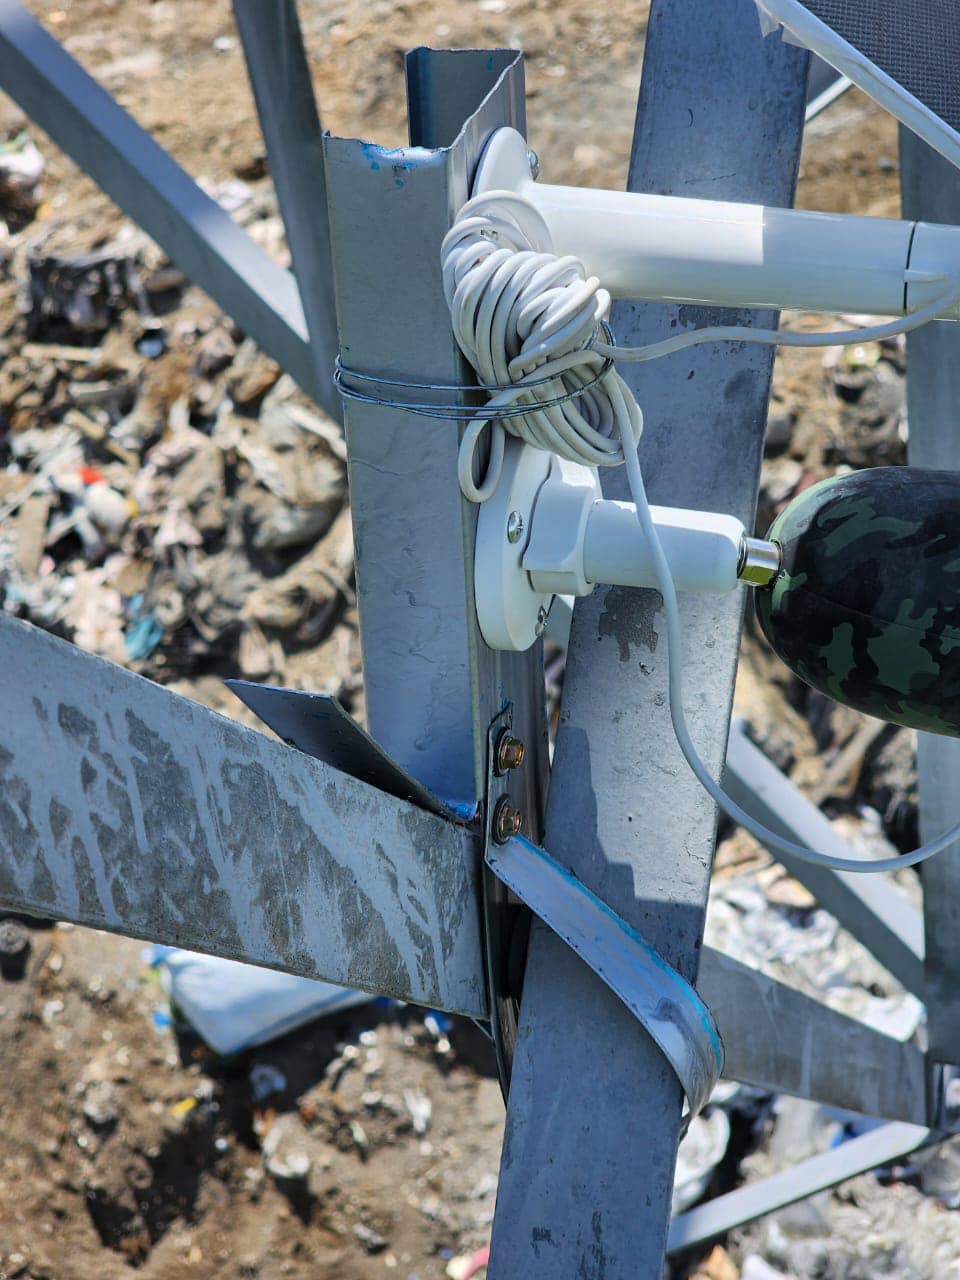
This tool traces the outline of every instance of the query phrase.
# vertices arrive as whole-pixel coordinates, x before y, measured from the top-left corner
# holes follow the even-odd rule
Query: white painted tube
[[[575,255],[614,297],[715,306],[899,316],[936,300],[960,275],[960,228],[886,219],[544,184],[532,180],[525,141],[514,130],[500,129],[492,136],[478,170],[473,194],[499,190],[515,191],[531,201],[542,214],[556,253]],[[946,312],[944,318],[960,318],[959,303]]]
[[[531,192],[550,229],[556,252],[576,255],[615,297],[749,308],[763,307],[832,312],[861,312],[890,316],[902,314],[912,223],[902,221],[791,210],[752,205],[532,184]],[[960,232],[954,231],[956,263],[960,269]]]
[[[674,508],[651,506],[650,511],[678,591],[724,593],[736,588],[741,545],[745,532],[741,522],[732,516]],[[601,500],[593,504],[586,526],[583,557],[584,572],[588,582],[639,587],[654,587],[657,581],[650,552],[632,503]]]

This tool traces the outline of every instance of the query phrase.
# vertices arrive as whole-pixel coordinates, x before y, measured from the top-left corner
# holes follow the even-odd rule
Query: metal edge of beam
[[[929,1121],[925,1054],[914,1044],[893,1039],[708,946],[703,953],[696,987],[716,1020],[724,1048],[724,1077],[777,1093],[782,1092],[871,1117],[923,1125]]]
[[[805,125],[809,123],[852,87],[852,81],[816,55],[810,55],[806,91]]]
[[[682,1097],[671,1067],[619,1002],[559,940],[537,927],[531,937],[492,1242],[491,1269],[495,1279],[553,1280],[557,1273],[659,1280],[666,1237]],[[544,845],[689,980],[695,976],[709,883],[716,814],[680,756],[669,721],[662,623],[655,593],[600,588],[575,606]],[[629,184],[633,190],[789,205],[796,177],[804,103],[805,52],[761,38],[752,0],[659,0],[651,7]],[[715,345],[621,371],[635,389],[646,418],[641,454],[651,501],[734,513],[749,522],[753,518],[771,366],[769,352]],[[742,601],[684,601],[687,704],[694,739],[717,775],[722,767],[738,646]],[[716,311],[625,303],[615,307],[612,326],[619,342],[640,345],[683,327],[718,321]],[[606,497],[625,497],[621,475],[608,471],[603,479]],[[770,323],[738,314],[724,321]]]
[[[346,711],[333,695],[315,694],[302,690],[280,688],[238,679],[228,679],[224,684],[264,723],[286,743],[393,796],[410,801],[422,809],[452,820],[469,821],[476,815],[471,805],[462,814],[451,811],[384,752],[380,746]]]
[[[707,1103],[724,1065],[721,1039],[710,1010],[693,987],[647,944],[640,934],[586,888],[574,875],[559,866],[547,852],[521,836],[488,846],[485,860],[493,872],[602,979],[605,985],[619,997],[668,1059],[684,1090],[691,1115],[696,1115]]]
[[[0,0],[0,86],[129,216],[272,357],[321,405],[329,395],[327,386],[318,384],[296,280],[276,263],[176,163],[65,50],[17,0]]]
[[[907,336],[907,370],[908,460],[911,465],[948,470],[960,470],[960,434],[957,407],[960,402],[960,336],[950,324],[931,324]],[[932,1060],[960,1064],[960,858],[960,840],[922,866],[923,906],[926,931],[926,978],[929,1050]],[[902,216],[956,225],[960,223],[960,173],[910,131],[900,127]],[[918,777],[921,838],[932,839],[957,822],[960,791],[960,740],[922,733],[918,734]]]
[[[455,474],[460,427],[407,413],[401,408],[346,402],[346,420],[368,728],[390,757],[446,802],[457,805],[483,798],[486,776],[486,730],[506,703],[513,704],[514,730],[526,743],[529,756],[515,777],[516,801],[528,816],[528,829],[536,836],[545,785],[547,754],[540,645],[523,655],[489,651],[479,635],[473,593],[473,555],[476,508],[463,500]],[[421,145],[423,105],[411,123],[414,130],[410,147],[386,149],[367,141],[325,137],[325,157],[343,361],[366,374],[458,385],[474,381],[457,347],[441,286],[439,250],[442,238],[469,193],[473,171],[488,135],[503,123],[524,129],[522,56],[513,50],[443,51],[420,49],[408,56],[409,93],[437,115],[430,136],[454,136],[451,146],[432,150]],[[466,123],[438,119],[445,106],[425,89],[443,62],[461,80],[460,102],[474,104]],[[444,391],[438,398],[468,403],[469,394]]]
[[[477,907],[479,888],[477,835],[385,794],[284,745],[6,615],[0,614],[0,897],[4,909],[51,917],[228,957],[482,1018],[486,1012]]]
[[[233,8],[268,156],[269,166],[286,232],[294,272],[308,329],[315,372],[315,397],[323,409],[338,422],[343,420],[342,402],[332,379],[338,341],[320,120],[295,0],[233,0]]]
[[[855,937],[864,944],[900,983],[923,1001],[926,995],[924,967],[924,922],[922,916],[890,877],[830,871],[773,850],[773,856]],[[741,723],[733,723],[728,743],[724,784],[733,799],[775,833],[820,851],[842,857],[856,856],[846,841],[834,831],[828,820],[748,738]]]
[[[477,508],[463,500],[456,475],[462,422],[424,419],[397,404],[375,405],[346,400],[345,418],[368,730],[391,758],[457,812],[484,799],[487,786],[488,730],[505,713],[527,748],[524,765],[501,782],[535,840],[540,836],[548,762],[541,644],[522,654],[492,652],[480,637],[474,601],[474,545]],[[457,347],[442,288],[440,253],[442,239],[469,193],[475,168],[490,133],[504,125],[525,129],[523,59],[516,50],[420,50],[407,55],[411,146],[389,149],[367,141],[324,136],[324,150],[342,359],[346,368],[365,375],[361,390],[376,390],[375,376],[456,387],[476,381]],[[490,896],[497,882],[483,874],[487,956],[505,969],[513,915],[509,903]],[[511,1003],[495,990],[496,1023],[512,1041]],[[444,390],[435,393],[439,403],[473,403],[472,393]],[[435,88],[452,81],[459,87],[451,106]],[[505,1075],[512,1055],[508,1047],[497,1058]],[[447,147],[429,148],[430,139],[452,139]]]
[[[944,1137],[922,1126],[896,1122],[883,1125],[850,1140],[827,1152],[809,1158],[782,1172],[760,1180],[708,1201],[675,1218],[670,1226],[667,1255],[674,1255],[723,1235],[730,1230],[871,1170],[894,1162],[922,1147],[934,1144]]]

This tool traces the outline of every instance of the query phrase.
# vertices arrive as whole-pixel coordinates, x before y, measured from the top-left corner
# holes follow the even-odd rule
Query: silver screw
[[[538,610],[536,629],[536,635],[539,637],[544,631],[547,619],[547,611],[542,605]]]
[[[541,168],[540,160],[536,152],[532,149],[528,149],[527,156],[532,177],[536,180],[539,176]]]
[[[521,513],[517,511],[512,511],[509,515],[507,525],[507,539],[509,543],[516,544],[522,536],[524,529],[524,522]]]

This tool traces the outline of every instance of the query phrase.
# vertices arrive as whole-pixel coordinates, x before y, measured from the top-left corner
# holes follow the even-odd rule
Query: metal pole
[[[337,421],[343,420],[342,404],[333,382],[333,366],[338,347],[322,145],[322,132],[295,0],[234,0],[234,15],[240,35],[268,157],[310,337],[311,353],[316,371],[315,397],[323,409]]]
[[[791,875],[805,885],[821,905],[873,953],[895,978],[922,1000],[925,996],[924,959],[924,923],[921,911],[911,903],[892,877],[838,872],[784,855],[778,850],[773,853]],[[730,796],[776,834],[842,858],[855,856],[850,846],[832,827],[825,815],[748,739],[741,725],[734,723],[730,733],[724,775],[724,784]]]
[[[538,928],[531,939],[492,1244],[492,1280],[554,1280],[559,1274],[593,1280],[660,1280],[680,1119],[680,1088],[665,1060],[608,990],[556,938]],[[600,588],[576,605],[547,821],[546,846],[686,976],[695,976],[716,829],[713,806],[687,771],[675,743],[666,705],[666,671],[658,598],[654,593]],[[631,189],[787,204],[792,201],[803,116],[806,57],[799,50],[761,37],[753,0],[657,0],[651,10],[630,176]],[[770,352],[707,347],[628,373],[647,419],[642,458],[653,501],[753,516],[771,367]],[[699,747],[719,774],[726,740],[740,622],[740,600],[687,599],[684,605],[688,712]],[[638,344],[718,317],[700,308],[625,304],[612,317],[618,341]],[[607,497],[624,497],[623,476],[608,474]],[[736,312],[731,323],[770,323],[771,317]]]
[[[505,701],[515,706],[515,728],[531,751],[517,778],[533,832],[543,784],[531,785],[546,761],[540,646],[526,654],[500,654],[487,649],[479,635],[473,598],[473,536],[477,510],[463,500],[456,477],[459,425],[423,418],[403,409],[348,401],[346,419],[368,728],[392,758],[446,801],[477,803],[486,785],[486,730]],[[475,381],[457,348],[442,291],[439,250],[442,237],[469,194],[472,174],[487,136],[503,124],[524,130],[522,57],[512,51],[417,51],[408,61],[412,97],[430,104],[434,120],[430,135],[455,139],[448,147],[427,151],[415,132],[409,148],[386,150],[364,141],[327,138],[325,153],[343,362],[353,373],[451,385]],[[460,81],[460,105],[469,98],[475,110],[466,122],[444,118],[444,102],[418,86],[435,74],[438,62]],[[437,400],[467,402],[467,393],[440,391]],[[363,381],[360,388],[392,399],[390,389]]]
[[[907,337],[907,400],[909,428],[909,462],[916,466],[955,470],[960,468],[960,335],[948,324],[931,324]],[[923,869],[928,1034],[930,1059],[950,1063],[960,1063],[960,858],[959,842],[928,862]],[[960,225],[960,173],[907,129],[901,129],[901,190],[905,215]],[[957,822],[957,797],[960,792],[960,740],[918,734],[918,757],[921,835],[927,839]]]
[[[299,293],[292,275],[277,265],[175,162],[45,30],[17,0],[0,0],[0,85],[110,197],[157,241],[177,264],[321,404],[326,392],[317,385]]]

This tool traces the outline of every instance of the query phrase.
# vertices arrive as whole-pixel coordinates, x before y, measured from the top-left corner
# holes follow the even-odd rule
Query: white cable
[[[498,420],[476,419],[464,431],[458,465],[460,485],[467,499],[481,503],[493,493],[499,480],[506,431],[530,444],[588,466],[618,466],[624,459],[622,436],[635,450],[642,428],[642,417],[628,386],[612,367],[597,378],[607,359],[594,348],[600,325],[610,306],[610,296],[595,277],[587,278],[578,259],[552,254],[549,233],[540,214],[529,201],[510,192],[491,192],[468,202],[442,244],[443,286],[459,345],[483,384],[497,386],[512,383],[516,389],[496,392],[484,408],[529,403],[531,414]],[[491,452],[482,481],[473,479],[478,440],[489,424]],[[584,395],[548,407],[543,403],[582,389]]]
[[[516,384],[516,390],[498,391],[486,405],[531,404],[531,413],[503,420],[477,419],[464,432],[458,467],[461,486],[468,499],[480,503],[492,494],[500,477],[506,430],[526,443],[587,465],[606,466],[624,463],[639,523],[649,544],[666,620],[669,702],[674,733],[690,769],[717,805],[768,848],[835,871],[881,872],[919,864],[960,839],[960,823],[912,853],[879,860],[837,858],[785,839],[756,821],[715,783],[691,740],[683,707],[680,611],[675,584],[649,510],[637,450],[644,419],[626,382],[611,368],[580,398],[548,406],[542,404],[594,380],[605,359],[651,360],[703,342],[731,340],[811,347],[884,339],[928,323],[960,298],[960,281],[933,302],[901,320],[844,332],[805,334],[727,326],[699,329],[639,348],[618,348],[599,339],[611,299],[595,277],[586,278],[579,260],[552,254],[549,232],[541,215],[529,201],[511,192],[497,191],[475,198],[466,204],[442,245],[444,289],[458,343],[484,385]],[[485,426],[491,429],[490,457],[481,483],[474,481],[475,452]],[[524,380],[545,379],[554,373],[557,380],[524,387]]]
[[[727,341],[743,341],[800,348],[814,348],[883,340],[915,330],[940,316],[953,304],[960,302],[960,283],[930,303],[903,318],[857,329],[829,332],[807,333],[779,330],[755,329],[744,326],[713,326],[686,332],[653,344],[635,348],[622,348],[599,342],[594,343],[594,349],[604,355],[629,362],[641,362],[656,359],[704,342]]]

